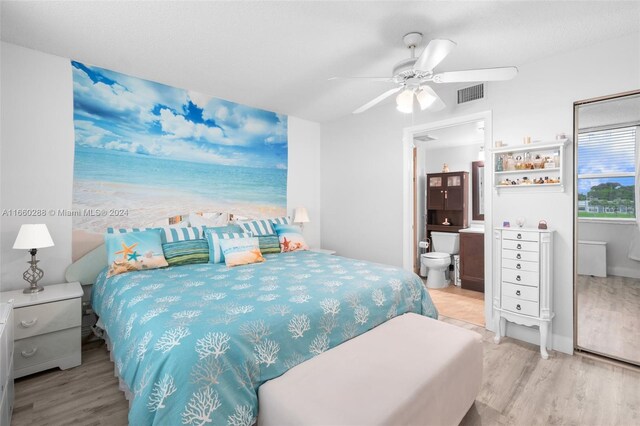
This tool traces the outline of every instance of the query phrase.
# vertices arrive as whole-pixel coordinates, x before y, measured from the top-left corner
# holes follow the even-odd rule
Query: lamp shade
[[[13,249],[25,249],[27,250],[41,248],[54,246],[54,244],[47,227],[46,224],[23,224],[20,229],[17,237],[13,246]]]
[[[307,210],[305,207],[299,207],[295,209],[294,219],[294,223],[306,223],[310,222]]]
[[[409,89],[406,89],[400,93],[396,98],[397,108],[400,111],[404,113],[413,113],[413,106],[414,96],[413,91]]]

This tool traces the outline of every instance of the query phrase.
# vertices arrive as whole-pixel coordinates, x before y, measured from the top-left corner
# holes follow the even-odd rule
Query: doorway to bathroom
[[[490,146],[490,113],[484,113],[411,128],[405,131],[405,144],[409,145],[412,155],[412,174],[410,191],[413,202],[411,207],[412,221],[409,225],[412,244],[410,259],[408,266],[421,276],[441,316],[485,326],[490,305],[491,293],[490,278],[491,268],[485,265],[490,262],[490,239],[485,240],[485,218],[490,224],[490,206],[486,203],[488,190],[485,186],[484,146]]]

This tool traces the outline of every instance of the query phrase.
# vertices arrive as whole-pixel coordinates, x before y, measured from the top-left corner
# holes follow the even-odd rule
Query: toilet
[[[432,248],[434,252],[425,253],[421,255],[421,262],[423,266],[427,268],[427,280],[426,284],[428,288],[445,288],[449,283],[447,276],[448,269],[451,262],[451,256],[459,253],[459,233],[437,232],[431,232]]]

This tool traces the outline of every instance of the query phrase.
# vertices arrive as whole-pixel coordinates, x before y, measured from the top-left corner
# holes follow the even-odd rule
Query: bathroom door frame
[[[577,291],[578,273],[577,262],[579,249],[578,244],[579,235],[578,230],[578,179],[577,174],[579,122],[578,108],[582,106],[603,101],[612,100],[632,96],[640,95],[640,90],[634,90],[625,92],[581,100],[577,101],[573,103],[573,138],[574,144],[572,176],[574,182],[573,229],[573,235],[574,237],[573,246],[573,341],[574,351],[591,355],[605,359],[612,360],[637,367],[639,364],[633,361],[594,351],[590,349],[582,347],[578,345],[578,295]]]
[[[492,182],[493,158],[491,147],[493,138],[492,129],[492,110],[467,115],[457,116],[447,119],[404,128],[403,133],[403,269],[413,272],[417,253],[417,244],[414,244],[416,233],[417,216],[415,194],[417,184],[414,180],[416,170],[414,155],[414,137],[419,134],[434,130],[466,124],[480,121],[484,121],[484,150],[485,154],[484,183]],[[485,328],[493,332],[493,311],[492,307],[493,287],[492,270],[493,244],[492,231],[493,225],[492,206],[493,200],[492,185],[484,184],[485,204],[484,237],[485,259],[485,290],[484,294]]]

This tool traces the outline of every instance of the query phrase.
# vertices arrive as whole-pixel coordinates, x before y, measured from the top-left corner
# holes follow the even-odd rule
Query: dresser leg
[[[549,327],[549,323],[545,321],[540,324],[540,347],[541,357],[544,359],[548,359],[549,357],[546,346],[547,344],[548,331]]]
[[[501,340],[501,337],[505,336],[506,321],[504,318],[499,315],[495,317],[495,332],[494,343],[499,344]]]

